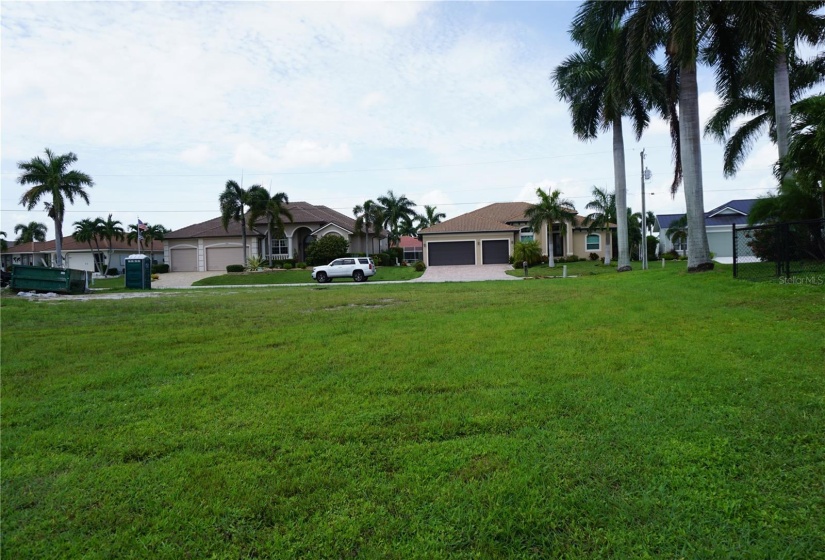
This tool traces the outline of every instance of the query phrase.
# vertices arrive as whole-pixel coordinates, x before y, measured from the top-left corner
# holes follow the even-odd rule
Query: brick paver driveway
[[[428,267],[425,272],[420,278],[409,281],[412,282],[464,282],[497,280],[520,280],[521,278],[510,276],[504,272],[513,268],[509,265],[463,265],[461,266],[440,266]]]

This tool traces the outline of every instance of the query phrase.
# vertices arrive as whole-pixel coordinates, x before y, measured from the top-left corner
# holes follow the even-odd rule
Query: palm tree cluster
[[[272,239],[283,235],[285,218],[292,222],[293,217],[288,208],[289,200],[287,195],[281,191],[271,196],[267,189],[257,184],[245,189],[234,180],[227,180],[224,189],[219,196],[222,226],[228,231],[229,222],[234,221],[240,223],[243,249],[243,258],[246,263],[248,259],[247,236],[249,230],[266,237],[270,254],[272,251]],[[254,226],[262,219],[266,220],[267,228],[266,232],[259,232]]]
[[[375,238],[380,236],[381,229],[386,230],[390,245],[397,245],[402,236],[417,237],[420,230],[430,227],[439,223],[447,216],[434,206],[424,205],[424,214],[417,214],[414,209],[416,204],[404,195],[398,196],[390,189],[385,195],[379,197],[375,200],[370,199],[361,204],[355,206],[353,210],[356,232],[365,234],[366,238],[367,254],[371,253],[370,234],[371,230]]]
[[[808,87],[822,80],[823,56],[808,64],[798,59],[796,48],[800,41],[819,46],[825,36],[825,17],[817,13],[825,4],[821,0],[737,2],[695,1],[680,0],[603,2],[588,0],[580,7],[571,27],[571,37],[583,50],[567,59],[552,74],[560,98],[569,103],[574,132],[583,140],[593,139],[600,131],[613,130],[615,189],[617,216],[626,212],[624,159],[621,126],[622,117],[630,118],[638,140],[649,121],[650,112],[655,110],[669,122],[674,149],[673,194],[683,184],[687,213],[689,271],[712,269],[705,229],[697,77],[697,64],[712,65],[717,77],[716,88],[723,102],[704,132],[726,142],[725,173],[732,176],[743,160],[756,134],[767,124],[778,147],[779,159],[787,157],[792,135],[791,122],[792,100],[797,100]],[[627,232],[624,219],[618,222],[619,270],[626,265]],[[731,126],[746,114],[754,116],[728,137]],[[662,66],[653,62],[662,53]]]

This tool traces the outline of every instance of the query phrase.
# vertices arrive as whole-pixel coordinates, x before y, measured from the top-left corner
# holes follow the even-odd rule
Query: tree
[[[419,223],[418,225],[419,229],[424,229],[440,223],[442,219],[446,218],[446,214],[442,212],[438,212],[436,206],[425,205],[424,208],[425,211],[423,215],[419,215],[418,218]]]
[[[130,246],[134,242],[140,246],[139,240],[143,240],[143,246],[149,248],[150,262],[154,263],[153,255],[154,241],[163,241],[165,238],[165,234],[171,231],[160,224],[152,225],[148,224],[144,224],[144,229],[140,232],[138,224],[130,224],[128,227],[128,232],[126,236],[127,242]]]
[[[114,251],[113,242],[115,240],[121,241],[125,239],[125,232],[120,221],[112,219],[112,214],[109,214],[106,220],[98,219],[98,234],[101,240],[106,241],[107,247],[107,271],[112,268],[112,260]]]
[[[42,242],[46,240],[47,226],[39,222],[33,221],[26,224],[17,224],[14,229],[16,235],[15,244],[32,243],[32,265],[34,265],[35,242]]]
[[[628,239],[631,252],[637,251],[641,259],[641,254],[643,238],[641,223],[641,218],[642,216],[640,212],[633,213],[631,208],[627,208]]]
[[[527,241],[525,242],[515,242],[513,249],[513,262],[514,266],[519,267],[525,261],[527,261],[529,267],[541,262],[541,249],[539,243],[536,241]]]
[[[247,190],[243,189],[235,180],[227,180],[224,191],[219,195],[219,202],[221,213],[221,222],[224,229],[227,233],[230,221],[240,222],[243,250],[243,262],[246,263],[248,258],[247,251],[247,213],[250,205],[260,205],[263,195],[261,191],[268,197],[268,192],[259,185],[254,185]]]
[[[566,231],[566,222],[571,221],[576,217],[576,210],[571,200],[561,198],[560,190],[544,192],[541,188],[537,188],[536,193],[539,199],[539,203],[529,208],[524,214],[527,219],[532,230],[539,233],[543,224],[547,224],[548,238],[548,248],[549,266],[554,268],[553,239],[553,224],[558,222],[560,226],[560,232],[563,236]]]
[[[314,241],[307,249],[307,264],[313,266],[326,264],[337,258],[343,257],[347,254],[349,243],[346,239],[338,235],[328,234]]]
[[[377,198],[378,201],[383,207],[384,220],[382,225],[389,233],[391,245],[398,243],[400,237],[399,230],[399,224],[405,219],[413,219],[416,215],[414,210],[415,204],[404,195],[396,196],[392,190],[389,190],[386,195]]]
[[[794,121],[792,125],[792,136],[787,155],[779,161],[775,169],[778,179],[788,171],[792,171],[798,185],[803,191],[808,191],[813,197],[818,197],[820,202],[821,216],[825,219],[825,95],[817,95],[799,102],[794,109]]]
[[[75,229],[72,236],[78,243],[88,243],[91,252],[93,256],[94,264],[94,270],[101,273],[104,271],[98,268],[104,263],[98,258],[100,251],[98,241],[99,221],[88,218],[73,222]],[[97,251],[91,246],[94,241]]]
[[[667,230],[665,236],[671,241],[672,245],[683,244],[689,241],[688,230],[688,219],[686,215],[674,221]]]
[[[609,193],[602,189],[593,186],[592,195],[594,198],[584,208],[594,211],[585,217],[585,222],[588,226],[588,231],[593,231],[599,229],[606,231],[606,243],[604,261],[606,265],[610,264],[612,253],[611,240],[612,236],[611,232],[610,225],[617,222],[617,214],[616,197],[614,193]]]
[[[651,211],[647,211],[646,220],[645,218],[645,223],[647,230],[646,234],[651,234],[654,230],[657,219],[655,213]]]
[[[7,236],[6,232],[2,231],[0,231],[0,237],[2,237],[2,239],[0,239],[0,252],[5,252],[8,250],[8,246],[7,242],[5,238]]]
[[[355,223],[355,229],[357,233],[365,232],[365,246],[367,257],[370,253],[370,245],[369,241],[370,228],[372,227],[376,235],[379,235],[378,229],[384,220],[383,208],[371,199],[366,201],[362,205],[358,205],[353,208],[353,214],[356,218]]]
[[[273,234],[283,237],[285,226],[283,219],[286,218],[292,223],[293,217],[287,206],[289,202],[288,196],[284,192],[279,192],[274,195],[270,196],[268,191],[263,191],[267,194],[261,196],[259,192],[257,195],[253,194],[255,201],[251,206],[250,215],[250,221],[253,227],[259,218],[265,217],[267,221],[267,229],[266,234],[269,253],[271,259],[272,249],[272,242]]]
[[[597,27],[587,16],[584,6],[573,25],[570,35],[584,50],[565,59],[552,75],[559,98],[569,104],[574,133],[583,141],[595,140],[599,131],[612,130],[615,197],[619,215],[626,213],[626,174],[622,122],[623,115],[630,117],[638,140],[649,123],[649,110],[655,106],[664,114],[665,108],[664,77],[650,57],[644,62],[645,69],[654,79],[647,81],[628,80],[626,75],[625,32],[618,24],[618,18],[612,19],[613,25],[600,20]],[[618,225],[619,272],[631,270],[626,224],[622,222]]]
[[[63,225],[66,203],[74,204],[75,198],[79,198],[89,204],[89,197],[84,187],[92,187],[94,183],[90,175],[68,168],[77,161],[77,156],[71,152],[61,155],[55,155],[50,149],[45,148],[46,159],[37,156],[28,161],[16,164],[22,173],[17,179],[18,184],[30,187],[21,197],[20,204],[31,210],[42,200],[47,203],[49,215],[54,221],[55,229],[56,267],[62,267],[62,247]]]
[[[414,224],[413,218],[409,217],[404,217],[401,221],[398,228],[398,232],[399,236],[405,236],[417,238],[418,234],[419,227]],[[418,215],[417,218],[421,218]]]

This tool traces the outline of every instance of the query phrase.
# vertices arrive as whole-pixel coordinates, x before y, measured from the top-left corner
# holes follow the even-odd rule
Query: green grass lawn
[[[311,272],[307,270],[294,269],[292,270],[281,270],[260,272],[229,274],[210,277],[197,281],[192,285],[199,286],[251,285],[286,284],[310,283],[315,282],[311,277]],[[369,278],[369,282],[382,281],[399,281],[408,280],[420,277],[423,273],[418,272],[412,267],[377,267],[375,275]],[[333,283],[353,282],[352,278],[334,278]]]
[[[202,290],[120,300],[31,302],[3,293],[2,310],[2,472],[3,558],[751,558],[823,558],[825,547],[825,292],[822,287],[734,281],[728,269],[695,276],[670,268],[549,281],[366,285],[356,291],[337,284],[277,290]]]
[[[616,260],[612,261],[611,265],[604,265],[602,260],[592,261],[588,260],[571,263],[564,263],[556,262],[554,267],[550,267],[546,264],[537,265],[528,268],[528,277],[550,277],[563,275],[563,267],[567,265],[568,275],[580,277],[609,273],[616,274]],[[673,267],[678,271],[686,271],[687,260],[683,261],[666,261],[665,268]],[[661,261],[649,261],[648,268],[651,270],[657,270],[662,268]],[[523,277],[523,268],[508,270],[507,274],[518,277]],[[637,261],[631,261],[632,270],[641,271],[641,263]]]

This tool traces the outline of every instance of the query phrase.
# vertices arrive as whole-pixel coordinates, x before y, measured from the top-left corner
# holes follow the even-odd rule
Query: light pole
[[[649,169],[645,169],[644,161],[645,157],[644,149],[640,152],[641,162],[641,184],[642,206],[642,269],[644,270],[648,269],[647,240],[646,210],[645,189],[645,181],[651,179],[651,173]]]

